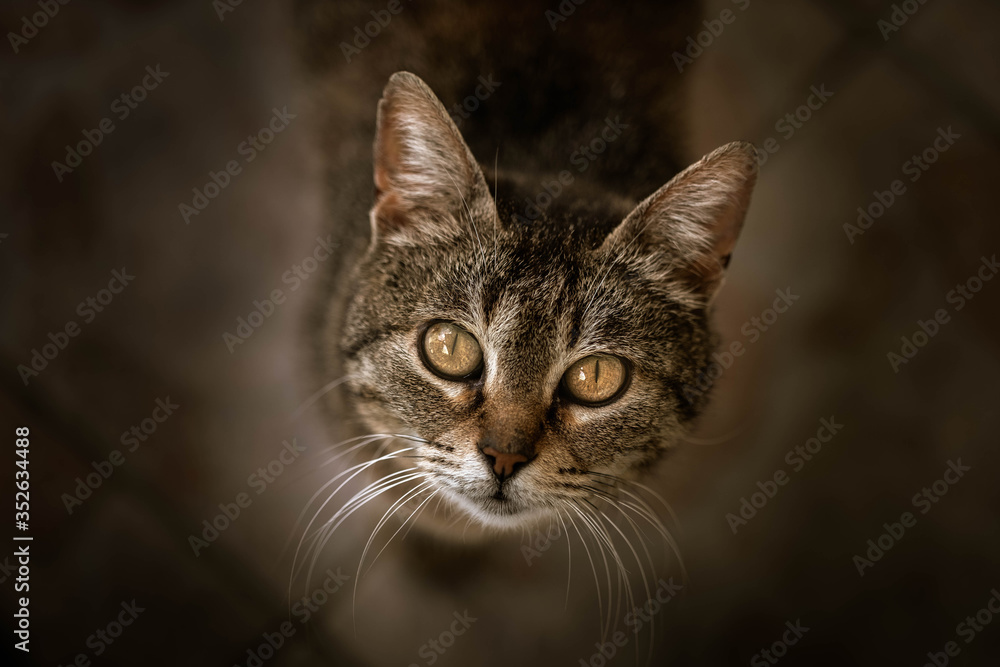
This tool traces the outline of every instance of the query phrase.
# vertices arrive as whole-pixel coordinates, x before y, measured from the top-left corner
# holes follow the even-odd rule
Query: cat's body
[[[332,225],[345,253],[338,273],[318,300],[313,328],[318,388],[344,376],[344,391],[327,394],[326,407],[335,435],[398,434],[400,439],[366,439],[356,461],[386,460],[363,468],[376,476],[366,492],[385,492],[360,511],[363,538],[388,508],[417,524],[420,559],[447,564],[414,571],[412,560],[382,563],[381,593],[361,587],[359,610],[379,610],[381,604],[429,606],[427,595],[462,609],[476,602],[514,610],[524,603],[504,581],[522,566],[495,529],[522,531],[548,525],[610,531],[650,517],[637,513],[606,529],[596,504],[614,502],[622,486],[660,460],[698,413],[704,397],[684,393],[708,364],[713,345],[708,313],[748,205],[756,163],[750,146],[731,143],[665,185],[682,165],[676,140],[679,76],[670,59],[694,20],[691,3],[559,5],[517,3],[458,9],[449,3],[396,3],[384,14],[371,14],[369,6],[305,2],[298,18],[310,37],[305,53],[315,67],[318,104],[325,118],[322,148],[329,165]],[[512,642],[508,651],[484,650],[482,641],[455,664],[505,662],[535,641]],[[543,605],[523,617],[531,627],[578,628],[572,610],[560,621]],[[454,574],[458,562],[472,578],[450,590],[430,572]],[[380,18],[381,27],[362,49],[350,29]],[[456,546],[471,528],[486,544],[473,553]],[[560,577],[536,582],[537,596],[566,584]],[[661,25],[663,30],[634,30],[635,23]]]

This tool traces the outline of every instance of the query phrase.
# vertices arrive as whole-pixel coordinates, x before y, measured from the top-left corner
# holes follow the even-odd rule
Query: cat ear
[[[407,72],[397,72],[390,79],[379,102],[374,157],[375,204],[371,213],[374,236],[391,243],[411,244],[446,240],[469,232],[468,216],[494,217],[492,200],[481,170],[444,107],[430,89],[419,77]]]
[[[749,142],[734,142],[717,149],[683,171],[636,207],[602,244],[601,251],[620,256],[636,258],[653,279],[680,282],[696,303],[708,303],[720,287],[748,208],[757,173],[756,149]]]

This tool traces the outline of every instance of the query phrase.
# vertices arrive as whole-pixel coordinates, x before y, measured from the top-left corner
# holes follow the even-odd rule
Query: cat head
[[[757,165],[753,145],[735,142],[710,153],[635,206],[612,194],[568,203],[528,222],[513,206],[516,179],[499,181],[501,194],[492,194],[482,171],[441,103],[419,77],[399,72],[390,79],[378,108],[370,246],[359,264],[341,340],[351,394],[363,419],[375,432],[411,435],[412,460],[439,493],[487,526],[522,526],[533,518],[608,492],[614,477],[630,478],[662,457],[701,409],[702,395],[685,391],[709,365],[713,344],[707,308],[721,284],[751,196]]]

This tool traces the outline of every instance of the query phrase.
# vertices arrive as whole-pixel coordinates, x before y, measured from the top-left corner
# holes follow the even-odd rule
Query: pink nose
[[[482,449],[483,454],[490,460],[494,473],[501,482],[505,479],[511,477],[518,468],[529,461],[528,457],[523,454],[501,452],[492,447],[486,447]]]

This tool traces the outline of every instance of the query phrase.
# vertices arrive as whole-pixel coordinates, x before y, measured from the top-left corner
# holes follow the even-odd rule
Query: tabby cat
[[[614,532],[660,524],[636,482],[678,442],[704,407],[705,392],[696,392],[716,345],[709,318],[749,205],[758,165],[752,144],[728,143],[683,170],[679,115],[684,81],[669,57],[698,25],[694,2],[449,3],[442,0],[392,4],[385,12],[367,3],[300,2],[299,14],[319,125],[317,147],[328,167],[330,223],[341,245],[342,260],[318,299],[312,322],[315,379],[340,456],[354,464],[330,476],[314,500],[325,501],[310,526],[323,528],[311,551],[358,545],[363,562],[380,530],[394,536],[403,528],[410,537],[380,561],[369,594],[357,594],[358,613],[378,613],[368,641],[346,639],[375,663],[399,661],[396,645],[417,650],[422,632],[387,617],[443,617],[467,606],[490,627],[516,616],[524,628],[566,639],[580,628],[580,644],[592,646],[591,631],[543,603],[526,604],[527,596],[544,594],[543,565],[529,580],[501,546],[507,535],[553,524],[591,534],[604,550]],[[565,662],[565,648],[538,645],[533,632],[504,634],[502,651],[485,629],[478,640],[455,645],[450,664],[506,664],[523,650]],[[360,532],[354,540],[340,527],[352,514]],[[622,510],[621,526],[611,525],[605,506]],[[375,641],[386,623],[396,641]],[[361,487],[337,492],[350,479]],[[340,629],[353,609],[333,622]]]
[[[520,214],[518,205],[527,175],[518,173],[519,184],[497,172],[494,192],[444,106],[418,76],[402,71],[391,76],[378,107],[370,245],[358,265],[340,342],[355,406],[372,432],[409,435],[417,469],[447,501],[489,527],[518,527],[563,506],[602,494],[602,478],[630,478],[659,459],[698,412],[702,398],[683,388],[695,386],[713,351],[707,308],[721,283],[749,204],[757,160],[751,144],[735,142],[716,149],[634,206],[627,199],[604,193],[589,203],[559,197],[534,220]]]

